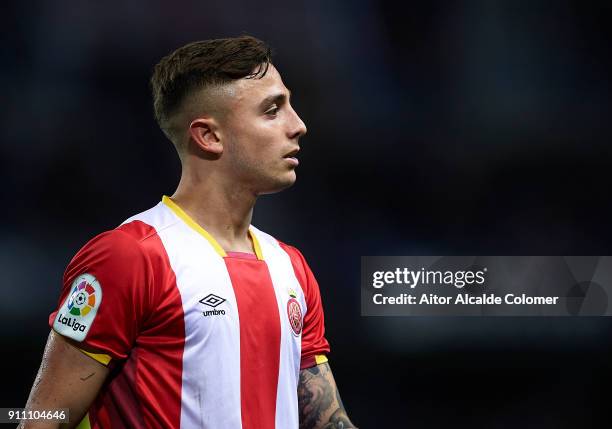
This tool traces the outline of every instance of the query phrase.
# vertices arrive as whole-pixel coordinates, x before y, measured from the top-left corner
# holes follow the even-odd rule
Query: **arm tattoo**
[[[301,371],[298,388],[298,402],[300,418],[300,429],[347,429],[356,427],[350,421],[344,408],[337,389],[328,363],[324,363]]]

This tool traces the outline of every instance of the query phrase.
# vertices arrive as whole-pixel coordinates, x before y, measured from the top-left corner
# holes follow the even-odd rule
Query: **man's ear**
[[[202,150],[211,154],[220,155],[223,151],[223,145],[222,145],[217,125],[215,120],[211,118],[197,118],[190,123],[189,132],[190,139]]]

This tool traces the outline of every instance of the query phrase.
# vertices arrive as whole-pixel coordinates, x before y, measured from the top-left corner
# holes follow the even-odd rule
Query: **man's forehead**
[[[269,64],[267,72],[263,77],[247,78],[240,79],[234,82],[235,89],[235,98],[240,99],[247,97],[259,96],[262,98],[266,97],[273,93],[278,94],[288,94],[289,92],[285,86],[279,73],[275,66],[271,64]]]
[[[273,96],[284,95],[289,98],[290,91],[286,88],[278,71],[272,64],[269,64],[266,74],[262,77],[246,78],[235,80],[225,84],[212,86],[194,93],[186,102],[185,112],[191,120],[203,114],[214,114],[225,115],[239,109],[240,106],[254,106],[264,102],[266,98]]]

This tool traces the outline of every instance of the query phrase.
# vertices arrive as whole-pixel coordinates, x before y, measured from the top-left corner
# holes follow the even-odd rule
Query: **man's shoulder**
[[[165,229],[175,223],[175,219],[169,216],[165,213],[160,203],[155,206],[132,216],[127,219],[118,226],[112,229],[104,231],[96,235],[87,242],[80,250],[77,254],[97,252],[101,256],[106,253],[111,253],[118,257],[128,258],[137,254],[145,253],[147,246],[143,245],[151,238],[156,237],[159,231]]]
[[[150,237],[155,235],[171,226],[176,224],[178,220],[161,200],[158,204],[144,211],[134,215],[125,220],[125,221],[115,229],[120,230],[130,235],[140,242]]]
[[[289,254],[292,258],[295,256],[303,257],[300,251],[294,246],[287,243],[276,238],[270,234],[263,231],[251,225],[251,229],[255,234],[260,242],[270,245],[274,247],[279,248]]]
[[[275,244],[278,243],[278,240],[270,234],[266,232],[265,232],[251,224],[249,228],[253,234],[254,232],[258,239],[258,240],[266,242],[271,244]]]
[[[73,260],[79,260],[83,259],[100,261],[104,261],[109,259],[129,261],[143,254],[143,248],[141,244],[140,234],[136,233],[134,227],[138,227],[136,224],[126,228],[122,224],[120,227],[102,232],[92,238],[78,251]]]
[[[267,244],[277,249],[288,257],[294,269],[294,271],[302,283],[303,283],[304,278],[305,280],[310,269],[302,252],[293,245],[280,240],[267,233],[264,232],[250,225],[252,229],[263,246]]]

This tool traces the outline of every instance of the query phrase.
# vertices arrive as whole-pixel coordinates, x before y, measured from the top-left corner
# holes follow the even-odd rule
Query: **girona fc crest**
[[[296,298],[292,297],[287,304],[287,312],[289,321],[293,332],[295,336],[300,336],[302,329],[302,314],[300,305]]]

